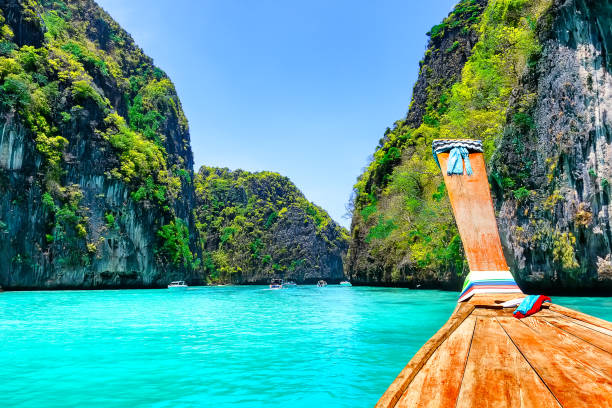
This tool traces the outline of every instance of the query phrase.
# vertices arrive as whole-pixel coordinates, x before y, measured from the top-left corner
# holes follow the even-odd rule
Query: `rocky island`
[[[276,276],[302,283],[313,283],[322,278],[335,283],[343,279],[343,258],[348,248],[348,236],[346,231],[335,223],[323,209],[308,201],[290,180],[276,173],[268,172],[251,173],[244,171],[202,167],[195,179],[197,203],[195,211],[196,223],[203,254],[204,270],[209,281],[231,282],[245,284],[268,283],[271,277]]]

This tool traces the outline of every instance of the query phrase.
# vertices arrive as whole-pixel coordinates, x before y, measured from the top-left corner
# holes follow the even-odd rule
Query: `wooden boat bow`
[[[474,141],[464,141],[470,149],[467,162],[462,166],[464,174],[448,174],[450,156],[459,153],[450,151],[458,141],[435,141],[434,153],[444,174],[444,178],[471,271],[486,271],[486,278],[471,291],[465,284],[459,303],[448,321],[412,358],[376,404],[376,408],[410,407],[612,407],[612,323],[554,304],[545,304],[538,313],[520,320],[512,316],[513,308],[503,308],[501,302],[524,296],[520,290],[507,282],[500,285],[496,283],[499,276],[506,280],[509,272],[497,230],[482,151]],[[467,174],[468,162],[472,169],[472,175]],[[451,164],[457,169],[457,162]],[[450,144],[451,149],[443,150]]]

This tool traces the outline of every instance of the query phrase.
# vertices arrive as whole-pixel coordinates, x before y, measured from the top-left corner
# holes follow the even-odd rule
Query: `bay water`
[[[272,290],[262,286],[220,287],[196,287],[183,291],[160,290],[0,292],[0,395],[2,407],[158,407],[372,407],[415,352],[444,324],[456,305],[457,293],[387,288],[330,286],[323,288],[302,285],[294,289]],[[554,302],[612,321],[612,298],[582,298],[554,297]]]

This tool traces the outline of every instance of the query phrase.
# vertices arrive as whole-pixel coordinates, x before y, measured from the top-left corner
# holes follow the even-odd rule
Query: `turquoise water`
[[[445,322],[455,306],[457,293],[400,289],[329,286],[325,288],[307,287],[277,291],[262,287],[220,287],[192,288],[181,293],[164,290],[13,292],[0,294],[0,393],[3,407],[307,407],[371,407],[419,347]],[[557,302],[612,321],[612,298],[555,298]]]

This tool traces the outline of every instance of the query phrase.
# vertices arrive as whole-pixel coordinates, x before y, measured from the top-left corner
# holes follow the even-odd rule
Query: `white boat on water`
[[[341,286],[352,286],[352,284],[348,281],[342,281],[338,284]]]
[[[292,281],[288,281],[283,284],[283,288],[289,289],[292,288],[296,288],[297,286],[297,284],[296,283]]]
[[[327,286],[327,282],[324,280],[319,280],[317,283],[317,287],[323,287]]]
[[[180,290],[184,290],[188,288],[188,285],[184,282],[186,281],[173,281],[168,285],[168,289]]]
[[[272,279],[270,284],[269,287],[271,289],[283,289],[284,285],[283,279]]]

